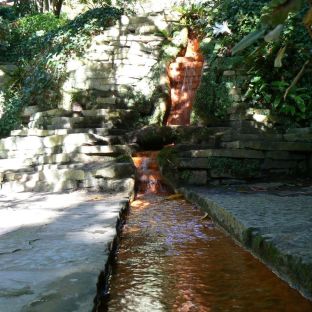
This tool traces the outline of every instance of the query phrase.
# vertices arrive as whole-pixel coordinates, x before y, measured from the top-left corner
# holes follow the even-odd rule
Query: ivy
[[[43,111],[54,107],[59,103],[60,97],[60,86],[66,77],[65,66],[68,59],[75,55],[79,56],[83,54],[92,36],[99,33],[109,26],[113,25],[117,19],[121,16],[122,11],[118,9],[110,7],[92,9],[61,26],[55,27],[51,21],[46,23],[46,29],[52,28],[41,35],[27,35],[29,27],[29,20],[23,22],[24,27],[18,30],[23,36],[25,33],[25,38],[20,45],[16,46],[15,54],[19,69],[13,76],[13,83],[9,92],[5,95],[6,101],[5,113],[9,114],[17,112],[9,108],[10,104],[19,103],[15,108],[20,110],[22,106],[39,105]],[[36,25],[43,16],[29,19]],[[14,129],[15,123],[9,123],[8,128]],[[14,101],[10,102],[10,98],[14,92]],[[2,134],[7,133],[7,128]]]

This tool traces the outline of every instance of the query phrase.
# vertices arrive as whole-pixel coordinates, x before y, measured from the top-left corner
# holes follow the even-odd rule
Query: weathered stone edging
[[[107,260],[105,264],[105,269],[100,273],[97,284],[97,293],[94,299],[94,303],[93,312],[102,311],[102,309],[107,307],[107,305],[109,298],[110,279],[115,261],[120,242],[120,238],[123,226],[124,226],[129,210],[129,202],[128,199],[125,203],[124,207],[120,210],[119,217],[116,224],[116,234],[113,240],[109,243],[108,248],[108,256]]]
[[[304,250],[305,254],[297,253],[295,248],[291,249],[285,248],[284,243],[287,248],[287,242],[282,242],[282,237],[285,233],[281,234],[277,231],[277,235],[260,226],[254,227],[243,221],[234,213],[213,199],[209,198],[209,194],[205,194],[195,189],[187,189],[183,187],[177,190],[184,195],[187,199],[200,207],[204,211],[208,213],[211,218],[231,235],[235,240],[267,265],[272,271],[307,298],[312,300],[312,259],[309,255],[310,250]],[[300,243],[294,233],[293,242],[295,245]]]

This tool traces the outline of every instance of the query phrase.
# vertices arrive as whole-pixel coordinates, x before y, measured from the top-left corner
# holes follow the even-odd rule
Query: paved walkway
[[[312,186],[293,187],[275,183],[269,184],[244,185],[235,187],[209,188],[196,187],[190,188],[183,188],[179,190],[190,200],[195,203],[208,213],[212,218],[243,245],[268,265],[281,277],[307,297],[312,298]]]
[[[43,312],[91,311],[93,306],[93,300],[96,294],[96,284],[100,273],[104,268],[108,255],[108,246],[113,240],[116,234],[116,225],[120,212],[127,207],[127,197],[122,194],[112,196],[100,194],[89,194],[81,192],[66,194],[28,193],[0,197],[0,311],[11,312],[24,311]]]

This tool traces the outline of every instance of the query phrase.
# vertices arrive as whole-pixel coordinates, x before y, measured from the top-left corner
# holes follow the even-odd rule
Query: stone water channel
[[[129,311],[141,312],[172,311],[190,312],[195,311],[201,312],[216,311],[250,311],[299,312],[312,311],[312,303],[304,298],[296,291],[283,282],[266,267],[249,253],[239,246],[196,207],[184,199],[166,194],[158,180],[159,175],[156,170],[155,160],[156,154],[151,152],[151,161],[147,152],[134,157],[135,164],[140,168],[138,175],[144,186],[131,207],[126,223],[122,232],[120,244],[110,283],[110,292],[108,301],[104,302],[99,310],[116,312]]]

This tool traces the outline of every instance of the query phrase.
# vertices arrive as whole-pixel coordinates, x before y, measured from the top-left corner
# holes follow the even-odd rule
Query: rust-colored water
[[[159,151],[146,151],[144,152],[139,152],[134,154],[132,158],[137,170],[137,175],[138,193],[165,193],[165,188],[161,180],[160,173],[158,167],[157,158]]]
[[[138,196],[131,206],[127,222],[122,233],[121,242],[111,280],[109,301],[102,311],[119,312],[164,312],[168,311],[187,312],[218,312],[235,311],[268,312],[305,312],[312,311],[312,303],[306,300],[298,293],[276,277],[271,271],[236,244],[227,236],[213,225],[211,220],[203,219],[203,213],[193,205],[182,199],[176,200],[166,196],[162,187],[158,180],[159,175],[157,167],[157,152],[143,152],[135,154],[133,159],[138,171],[138,180],[141,184],[140,190],[145,193]]]
[[[125,311],[145,312],[168,311],[193,312],[224,311],[236,311],[299,312],[312,311],[312,303],[306,300],[280,280],[260,262],[255,259],[214,226],[210,220],[200,220],[203,214],[191,204],[184,200],[172,201],[157,195],[141,195],[132,204],[130,214],[123,232],[116,265],[111,281],[110,298],[108,311],[120,312]]]

